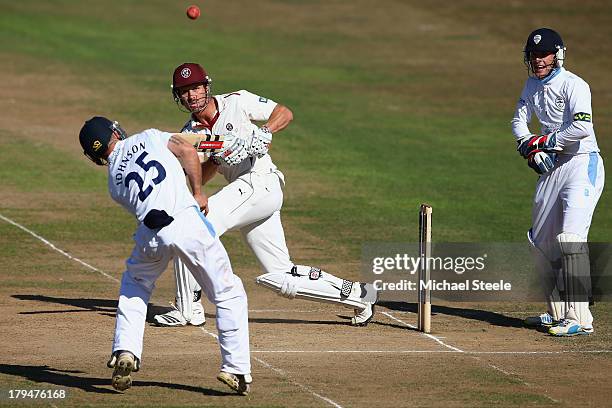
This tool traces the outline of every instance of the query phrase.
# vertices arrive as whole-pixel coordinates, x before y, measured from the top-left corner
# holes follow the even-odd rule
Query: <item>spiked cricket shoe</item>
[[[190,320],[186,320],[182,313],[176,308],[166,313],[153,316],[154,324],[158,326],[169,327],[179,327],[186,326],[187,324],[195,326],[200,326],[205,324],[205,318],[204,309],[200,301],[192,303],[192,316]]]
[[[131,387],[132,382],[131,373],[138,371],[139,367],[138,359],[129,351],[116,351],[111,357],[107,365],[110,368],[114,368],[112,376],[112,387],[120,391],[124,391]]]
[[[251,375],[247,374],[244,375],[240,374],[234,374],[221,371],[218,375],[217,379],[222,382],[229,386],[232,390],[236,391],[240,395],[248,395],[250,391],[250,387],[252,380]]]
[[[567,337],[581,335],[588,335],[593,334],[594,330],[592,326],[588,326],[582,325],[577,321],[568,319],[564,319],[557,325],[553,326],[549,328],[548,333],[553,336],[560,337]]]
[[[366,326],[372,319],[374,315],[375,311],[375,305],[371,303],[368,303],[365,309],[355,309],[355,314],[351,321],[351,325],[356,326]]]

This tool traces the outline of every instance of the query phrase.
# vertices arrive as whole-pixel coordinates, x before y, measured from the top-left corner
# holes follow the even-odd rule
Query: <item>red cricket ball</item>
[[[186,13],[189,18],[193,20],[197,19],[200,15],[200,10],[198,6],[192,5],[187,8]]]

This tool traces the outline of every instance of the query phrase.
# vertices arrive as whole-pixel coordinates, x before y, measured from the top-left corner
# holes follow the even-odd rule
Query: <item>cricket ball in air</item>
[[[192,5],[187,8],[186,13],[189,18],[193,20],[197,19],[200,15],[200,10],[198,6]]]

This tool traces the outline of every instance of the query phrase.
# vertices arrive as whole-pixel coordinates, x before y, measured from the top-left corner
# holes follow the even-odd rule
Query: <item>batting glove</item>
[[[264,156],[268,152],[272,139],[272,134],[268,128],[264,126],[255,130],[254,130],[250,138],[250,142],[248,145],[247,150],[249,155],[260,158]]]
[[[248,157],[248,153],[245,147],[245,141],[239,137],[230,134],[225,136],[222,149],[213,155],[212,158],[216,164],[222,164],[224,163],[230,166],[238,165],[245,159]]]
[[[532,135],[521,139],[517,141],[517,150],[521,155],[523,157],[527,159],[530,155],[536,151],[552,152],[556,145],[556,137],[554,133],[547,135]]]
[[[557,156],[555,153],[548,153],[541,151],[535,151],[530,154],[527,159],[528,165],[538,174],[542,175],[548,172],[554,167]]]

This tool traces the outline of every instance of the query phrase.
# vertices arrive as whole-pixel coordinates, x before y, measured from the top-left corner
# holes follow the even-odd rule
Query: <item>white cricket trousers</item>
[[[293,266],[286,243],[284,231],[281,220],[280,211],[283,203],[282,174],[278,170],[267,173],[253,172],[245,174],[223,188],[209,198],[209,210],[208,219],[219,237],[229,230],[240,229],[242,236],[253,252],[266,272],[286,273],[290,272]]]
[[[603,160],[597,152],[587,154],[575,155],[560,155],[555,167],[549,172],[541,176],[537,182],[532,215],[532,236],[535,243],[545,254],[552,261],[560,258],[561,254],[556,238],[560,233],[568,233],[575,234],[587,240],[593,214],[597,203],[602,193],[605,179]]]
[[[143,351],[143,338],[148,301],[155,286],[155,282],[167,266],[172,257],[178,257],[184,262],[204,290],[208,300],[217,307],[216,318],[221,354],[221,371],[237,374],[251,374],[248,323],[248,311],[247,298],[241,279],[233,274],[228,255],[211,225],[196,207],[191,207],[175,215],[173,223],[159,230],[152,230],[143,225],[138,227],[134,236],[135,246],[130,257],[126,262],[126,269],[122,279],[117,314],[113,351],[122,350],[130,351],[140,359]]]

